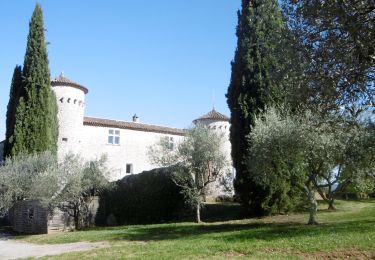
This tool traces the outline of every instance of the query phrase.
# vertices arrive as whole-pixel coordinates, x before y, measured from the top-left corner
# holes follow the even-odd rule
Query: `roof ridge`
[[[91,117],[84,117],[83,124],[86,125],[96,126],[109,127],[114,127],[122,129],[128,129],[149,132],[154,132],[167,134],[180,135],[185,135],[185,130],[183,129],[169,127],[156,125],[152,125],[140,123],[125,121],[120,121],[116,120],[99,118]]]

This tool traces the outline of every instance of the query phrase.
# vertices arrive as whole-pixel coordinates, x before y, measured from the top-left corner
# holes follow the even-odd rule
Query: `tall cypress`
[[[56,98],[50,86],[50,73],[48,65],[48,58],[44,32],[45,32],[41,6],[36,4],[29,26],[29,32],[25,57],[22,75],[23,79],[22,83],[25,91],[23,95],[21,95],[17,109],[15,126],[14,131],[14,144],[11,151],[11,155],[49,151],[53,153],[57,153],[57,138],[58,132],[57,109]]]
[[[6,122],[6,132],[5,137],[4,152],[3,154],[5,158],[9,156],[13,145],[13,138],[16,115],[16,111],[19,101],[23,87],[22,82],[22,67],[17,65],[14,70],[10,89],[9,100],[7,107]]]
[[[253,125],[255,116],[268,106],[275,105],[284,101],[287,88],[289,62],[286,56],[287,44],[286,40],[288,33],[281,11],[276,0],[242,0],[242,9],[238,13],[238,24],[236,34],[238,38],[237,47],[232,65],[231,79],[227,95],[227,101],[231,114],[230,140],[232,145],[232,157],[234,166],[236,170],[236,177],[234,182],[235,190],[241,201],[251,215],[261,215],[265,213],[261,203],[268,194],[266,189],[256,185],[252,179],[250,170],[246,166],[244,162],[251,145],[247,139]]]

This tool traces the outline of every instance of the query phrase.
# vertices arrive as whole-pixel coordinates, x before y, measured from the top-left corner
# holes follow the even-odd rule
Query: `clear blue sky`
[[[135,112],[139,115],[141,122],[182,128],[190,125],[192,120],[207,112],[212,108],[214,95],[217,110],[229,116],[225,95],[230,79],[230,63],[233,58],[236,45],[235,31],[237,20],[236,13],[240,6],[240,0],[190,0],[186,1],[166,0],[109,0],[105,1],[83,0],[73,0],[55,1],[40,0],[44,15],[49,56],[49,62],[52,78],[64,71],[66,77],[87,87],[89,91],[86,97],[86,115],[114,119],[129,121]],[[6,108],[13,69],[16,64],[23,64],[29,23],[36,2],[31,0],[16,1],[12,0],[0,0],[0,26],[2,36],[0,42],[0,140],[4,138]]]

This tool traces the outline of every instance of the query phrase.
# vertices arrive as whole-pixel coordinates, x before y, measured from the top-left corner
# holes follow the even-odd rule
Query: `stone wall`
[[[66,213],[56,208],[51,213],[37,201],[31,201],[25,200],[16,202],[10,210],[9,215],[10,224],[15,232],[23,234],[44,234],[65,231],[74,230],[74,219]],[[96,216],[99,206],[99,197],[92,197],[89,203],[89,215],[87,221],[89,222],[84,226],[94,226]]]
[[[163,137],[173,137],[175,143],[180,142],[183,137],[178,135],[164,134],[152,132],[148,132],[126,129],[122,129],[106,127],[86,126],[83,127],[83,132],[82,141],[79,154],[85,159],[88,160],[99,159],[103,155],[107,155],[108,160],[107,163],[111,173],[110,180],[118,180],[129,174],[134,174],[160,167],[161,166],[150,163],[148,155],[148,148],[158,142]],[[120,132],[120,144],[118,145],[108,144],[108,133],[110,129],[119,130]],[[132,164],[132,173],[126,173],[126,164]]]
[[[19,233],[26,234],[45,234],[48,232],[48,228],[47,224],[48,214],[47,210],[40,205],[37,201],[18,201],[13,206],[10,211],[10,218],[13,230]]]

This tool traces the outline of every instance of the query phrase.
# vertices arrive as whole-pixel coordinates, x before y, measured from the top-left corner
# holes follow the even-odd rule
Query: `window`
[[[169,147],[172,151],[174,148],[174,138],[173,137],[169,137]]]
[[[133,172],[133,164],[126,164],[126,174],[132,174]]]
[[[172,137],[167,137],[169,136],[165,137],[166,144],[168,149],[173,150],[174,148],[174,138]]]
[[[109,129],[108,134],[108,144],[119,145],[120,143],[120,130]]]

